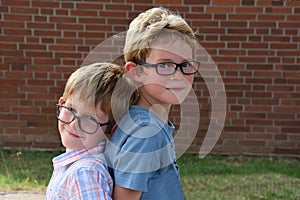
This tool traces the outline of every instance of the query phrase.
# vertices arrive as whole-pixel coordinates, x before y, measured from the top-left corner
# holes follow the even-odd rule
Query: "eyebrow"
[[[166,62],[177,63],[170,59],[160,59],[155,62],[160,63]],[[191,61],[194,59],[184,59],[179,63],[178,64]]]
[[[78,113],[76,109],[74,109],[72,103],[67,102],[69,103],[67,104],[66,102],[66,101],[62,103],[65,103],[66,107],[68,107],[72,108],[72,110],[76,113]]]

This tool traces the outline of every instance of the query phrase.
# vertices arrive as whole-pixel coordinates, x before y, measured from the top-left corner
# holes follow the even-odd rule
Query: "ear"
[[[137,64],[131,61],[127,62],[126,61],[125,67],[126,75],[133,80],[139,83],[143,82],[142,81],[142,77],[137,68]]]
[[[62,98],[64,97],[60,97],[58,103],[61,104],[65,102],[66,101]]]

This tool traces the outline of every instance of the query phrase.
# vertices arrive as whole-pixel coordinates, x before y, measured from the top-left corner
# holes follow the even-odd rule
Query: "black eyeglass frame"
[[[196,61],[188,61],[181,63],[177,64],[179,63],[169,62],[165,62],[154,64],[144,62],[136,61],[135,62],[136,64],[141,65],[147,67],[151,67],[156,68],[156,73],[163,76],[167,76],[175,74],[178,68],[180,68],[180,71],[185,75],[192,75],[197,73],[201,64],[200,62]],[[174,72],[170,74],[162,74],[158,72],[158,66],[162,64],[173,64],[177,67],[174,68]],[[188,73],[184,72],[183,67],[184,63],[185,64],[187,63],[197,63],[198,66],[197,69],[195,67],[195,72],[191,73]]]
[[[60,104],[56,104],[56,116],[58,120],[65,124],[69,124],[73,122],[76,118],[77,119],[78,125],[81,131],[88,134],[94,134],[98,129],[100,127],[111,124],[111,122],[109,121],[105,123],[101,123],[97,121],[94,117],[90,116],[84,116],[84,117],[76,115],[74,112],[75,109],[71,108],[73,107],[67,107]],[[93,121],[97,124],[97,127],[95,131],[93,132],[88,132],[82,129],[80,121],[83,118],[87,118]],[[70,111],[73,115],[73,117],[71,121],[70,122],[66,122],[60,119],[59,116],[61,112],[60,109],[61,107],[66,109]]]

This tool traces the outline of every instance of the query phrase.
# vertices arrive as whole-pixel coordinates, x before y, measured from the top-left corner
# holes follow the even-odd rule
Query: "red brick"
[[[48,30],[34,30],[34,35],[37,36],[41,36],[45,37],[47,36],[51,36],[56,37],[54,36],[58,37],[56,36],[61,36],[61,32],[60,31]]]
[[[248,42],[244,42],[243,44],[242,42],[242,48],[251,49],[251,48],[256,49],[266,49],[268,48],[268,44],[266,43],[257,43],[253,42],[249,43]]]
[[[258,78],[247,78],[246,81],[247,84],[252,84],[250,83],[255,84],[271,84],[272,82],[272,80],[264,78],[260,78],[262,77]],[[269,94],[264,94],[266,95],[259,93],[252,93],[255,94],[259,97],[260,96],[265,96]]]
[[[74,8],[74,3],[72,2],[61,2],[61,7],[64,8]]]
[[[206,7],[206,11],[209,13],[231,13],[233,12],[233,8],[231,7],[220,7],[222,6],[216,7],[216,6],[214,7]]]
[[[53,9],[49,9],[41,8],[40,11],[41,9],[41,14],[46,15],[53,15],[54,10]]]
[[[39,10],[37,8],[21,7],[11,7],[11,12],[14,13],[31,14],[29,15],[38,14]]]
[[[17,141],[19,140],[14,141],[16,140],[9,141],[9,140],[4,142],[4,146],[12,147],[16,147],[20,148],[21,147],[26,148],[24,147],[28,148],[32,147],[33,144],[30,140],[29,142],[24,140],[24,139],[21,140]]]
[[[252,146],[265,146],[266,142],[265,141],[257,140],[240,140],[239,143],[239,145]]]
[[[10,1],[12,0],[2,0],[1,4],[3,5],[18,6],[28,6],[30,5],[30,1],[18,0]]]
[[[258,20],[262,20],[262,21],[266,20],[275,21],[282,21],[286,18],[284,17],[286,16],[282,15],[266,14],[260,14],[262,15],[258,15]]]
[[[77,4],[76,2],[76,8],[79,10],[102,10],[103,8],[103,4],[99,3],[100,2],[92,3],[88,3],[86,2],[82,3],[78,2]],[[106,7],[106,9],[111,10],[111,9],[107,7],[107,5],[105,5]],[[117,6],[120,8],[120,5]],[[123,9],[123,4],[122,7]]]
[[[273,69],[273,65],[271,64],[247,64],[246,67],[247,65],[247,69],[254,70],[271,70]]]
[[[7,56],[8,57],[13,56],[18,57],[22,57],[23,53],[21,51],[9,50],[0,50],[0,55],[3,56]]]
[[[296,29],[287,29],[286,31],[285,29],[285,34],[288,35],[298,35],[298,30]],[[300,20],[300,17],[299,18]]]
[[[296,13],[300,13],[300,8],[294,8],[294,12]]]
[[[239,60],[239,62],[253,63],[254,61],[254,63],[261,62],[259,63],[264,63],[266,59],[263,57],[240,57]]]
[[[33,0],[32,3],[32,7],[38,7],[38,8],[43,7],[50,8],[48,7],[52,8],[50,7],[54,8],[58,8],[59,6],[59,2],[51,2],[37,1]]]
[[[4,34],[11,35],[23,35],[21,36],[27,35],[31,35],[32,33],[32,31],[31,30],[21,29],[10,29],[6,28],[5,30],[4,28]]]
[[[26,51],[25,56],[28,57],[53,57],[53,54],[50,52],[42,51],[44,52],[36,51]]]
[[[271,108],[270,107],[266,107],[265,105],[263,106],[245,106],[245,111],[254,112],[252,111],[257,112],[270,112],[271,110]],[[263,96],[261,95],[255,95],[258,96]],[[253,94],[252,96],[254,96]]]
[[[292,14],[292,8],[290,7],[272,7],[271,10],[272,8],[272,13],[277,14],[277,13],[284,14]]]
[[[168,5],[173,4],[181,4],[181,0],[155,0],[155,4],[170,4]]]
[[[276,27],[276,22],[275,22],[269,21],[271,22],[267,21],[261,21],[263,22],[259,21],[261,22],[250,22],[250,27]]]
[[[263,6],[272,5],[272,0],[265,0],[263,1],[258,1],[256,2],[257,6]]]
[[[232,6],[239,5],[240,1],[238,0],[229,0],[225,1],[221,0],[211,0],[213,6],[214,5],[219,5],[228,6]]]
[[[61,17],[68,16],[69,15],[69,11],[64,9],[56,9],[55,11],[55,15],[58,16],[63,16]]]
[[[247,27],[247,22],[245,21],[246,22],[242,21],[232,21],[234,20],[227,22],[221,22],[221,26],[228,27],[238,27],[240,28]]]
[[[258,139],[267,140],[271,140],[272,138],[272,134],[268,134],[254,133],[249,133],[251,134],[247,134],[246,137],[246,138],[251,140],[252,139]]]
[[[46,45],[34,44],[20,44],[20,49],[24,49],[37,50],[45,50],[47,49]]]
[[[263,12],[263,8],[261,7],[252,7],[248,6],[250,7],[236,7],[236,13],[261,13]]]
[[[279,154],[290,155],[299,155],[300,153],[300,148],[298,149],[291,148],[285,147],[287,148],[275,148],[274,151],[275,154]]]
[[[92,32],[82,31],[84,32],[80,32],[78,33],[79,37],[84,38],[103,38],[104,40],[105,36],[105,33],[98,32],[94,32],[90,31]]]
[[[128,0],[125,2],[130,3],[139,3],[152,4],[152,0]]]
[[[251,6],[249,5],[254,6],[255,4],[255,0],[242,0],[242,5],[245,6]]]
[[[30,58],[21,58],[15,57],[13,58],[7,57],[3,60],[7,63],[12,64],[29,64],[31,62]]]
[[[98,12],[95,10],[96,11],[92,10],[94,11],[88,10],[71,10],[71,15],[76,16],[80,16],[89,17],[87,16],[94,17],[98,17]],[[100,16],[102,16],[101,13],[100,11]]]
[[[78,45],[82,45],[83,43],[83,39],[69,38],[57,38],[56,43],[59,44],[71,44],[76,45],[74,44]]]
[[[34,22],[36,23],[27,23],[27,28],[35,29],[33,28],[40,29],[46,29],[50,30],[54,29],[54,24],[46,23],[38,23]]]
[[[0,127],[21,127],[25,125],[25,122],[18,120],[0,120]]]
[[[282,49],[284,50],[278,50],[277,53],[278,56],[295,56],[296,57],[300,55],[300,52],[299,51],[295,49],[296,50],[288,50]]]
[[[0,7],[0,12],[3,13],[7,13],[8,11],[8,7]]]
[[[50,16],[49,22],[50,20],[50,22],[65,23],[76,23],[77,19],[76,21],[76,17],[62,17]],[[82,23],[81,21],[80,23]]]
[[[298,27],[299,29],[300,23],[300,22],[279,22],[279,28],[294,28]]]
[[[84,30],[83,29],[84,26],[81,24],[58,24],[57,27],[57,29],[68,30],[78,30],[76,31],[80,30]]]
[[[6,72],[5,74],[6,78],[32,78],[32,72]]]
[[[258,105],[267,105],[265,106],[272,105],[277,105],[279,104],[279,100],[269,99],[253,99],[252,102],[253,104]]]
[[[237,14],[229,14],[229,17],[227,17],[231,20],[237,20],[241,21],[250,20],[254,20],[256,19],[256,15],[254,14],[249,14],[251,13],[243,14],[239,13]]]
[[[11,28],[23,28],[25,27],[25,23],[23,22],[12,22],[14,23],[5,21],[0,21],[0,26],[6,28],[10,27]]]
[[[198,4],[203,5],[209,5],[211,0],[203,0],[199,1],[191,0],[184,0],[183,3],[185,5],[191,4],[191,5],[195,4],[200,5]]]

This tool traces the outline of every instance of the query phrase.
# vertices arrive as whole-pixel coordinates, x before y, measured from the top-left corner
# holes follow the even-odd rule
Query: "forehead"
[[[87,104],[85,100],[81,98],[80,94],[79,92],[75,92],[74,94],[70,96],[67,100],[67,105],[72,107],[78,112],[81,114],[89,115],[94,116],[96,115],[98,119],[102,119],[106,117],[108,117],[107,116],[106,112],[102,109],[101,102],[101,100],[96,106],[93,104],[91,105]]]
[[[192,60],[193,58],[193,52],[191,46],[182,39],[178,39],[171,42],[167,40],[162,40],[154,42],[151,46],[151,49],[147,56],[146,60],[158,61],[159,60],[175,60],[173,61],[180,60],[178,61],[185,60]]]

